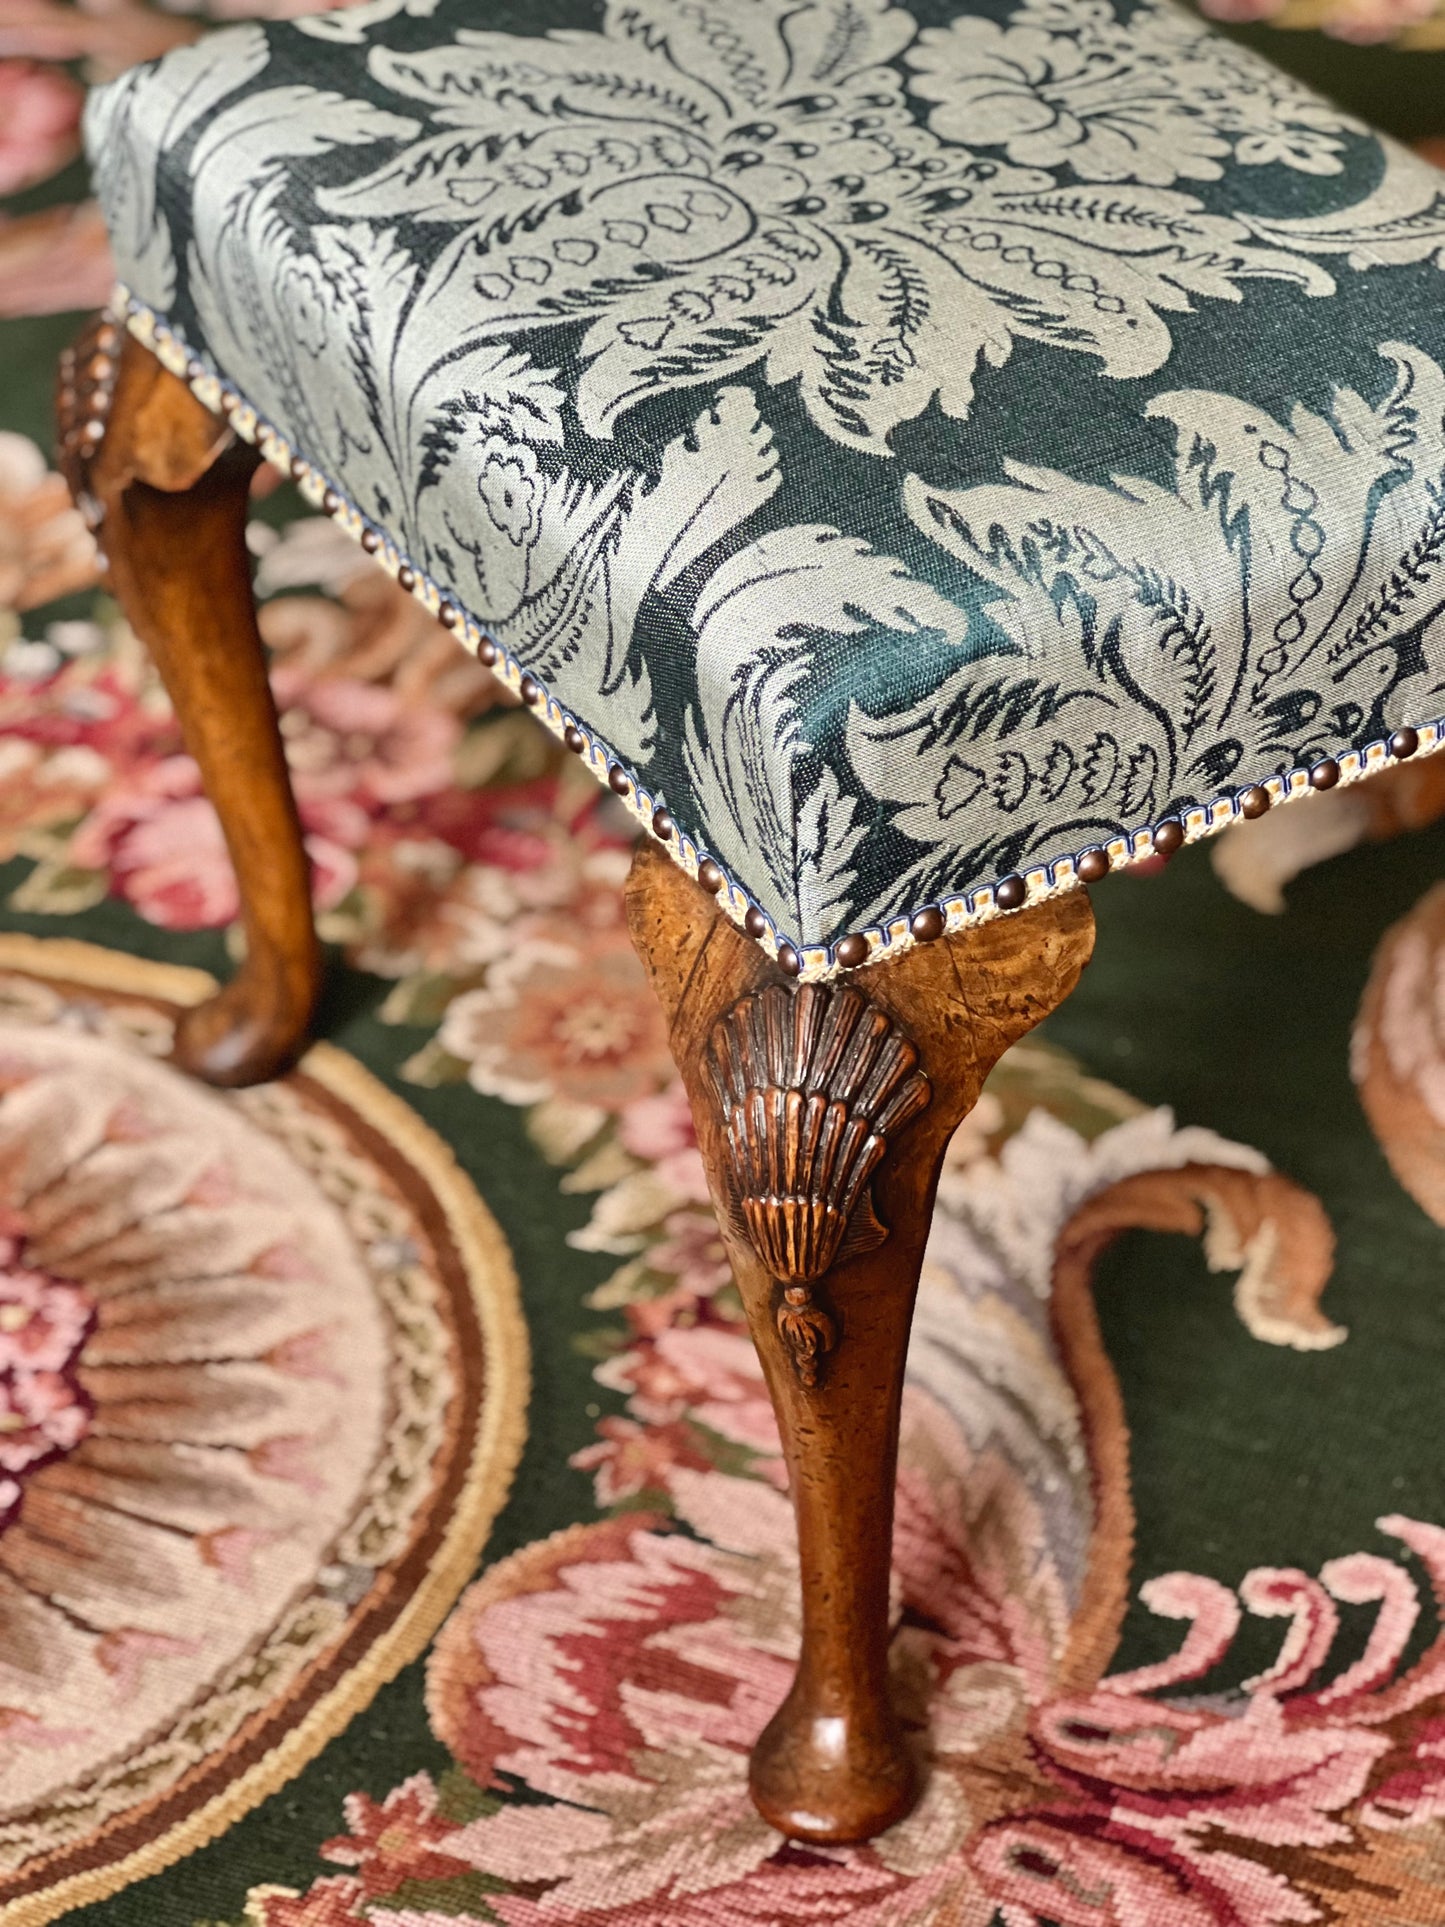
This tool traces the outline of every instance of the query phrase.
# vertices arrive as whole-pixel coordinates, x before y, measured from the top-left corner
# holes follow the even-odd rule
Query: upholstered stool
[[[221,1084],[267,1076],[302,1044],[318,983],[305,865],[252,608],[243,532],[255,459],[275,462],[507,682],[647,827],[629,890],[633,937],[666,1009],[723,1226],[786,1441],[801,1538],[806,1636],[796,1684],[757,1745],[752,1786],[764,1814],[801,1840],[863,1839],[906,1810],[917,1776],[889,1703],[887,1587],[900,1376],[943,1149],[997,1057],[1070,991],[1093,941],[1085,882],[1441,743],[1445,666],[1445,179],[1171,6],[1110,0],[930,0],[922,18],[871,0],[378,0],[343,12],[217,33],[95,95],[88,132],[123,287],[62,374],[63,452],[129,617],[154,651],[226,831],[245,903],[246,963],[182,1036],[184,1060]]]

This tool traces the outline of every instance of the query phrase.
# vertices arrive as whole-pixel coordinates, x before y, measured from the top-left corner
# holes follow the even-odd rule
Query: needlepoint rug
[[[235,879],[162,691],[97,577],[94,550],[47,458],[50,366],[110,271],[74,157],[80,86],[234,16],[304,10],[312,0],[217,0],[209,10],[17,0],[0,8],[0,1035],[0,1927],[852,1927],[1443,1927],[1445,1918],[1445,833],[1439,764],[1266,818],[1157,874],[1100,888],[1098,954],[1071,1003],[1003,1064],[949,1153],[910,1359],[895,1549],[896,1693],[928,1775],[917,1814],[866,1849],[806,1853],[767,1831],[743,1793],[745,1750],[782,1692],[796,1646],[796,1573],[778,1446],[661,1028],[620,922],[629,826],[476,665],[275,476],[263,476],[249,538],[331,973],[317,1048],[290,1079],[237,1097],[200,1090],[165,1061],[173,1012],[234,965]],[[1254,29],[1347,80],[1350,104],[1410,138],[1445,133],[1427,6],[1320,0],[1326,28],[1401,33],[1413,53]]]
[[[521,1447],[527,1388],[526,1343],[510,1256],[494,1221],[441,1142],[351,1056],[321,1044],[288,1079],[238,1096],[207,1092],[166,1063],[177,1008],[196,1001],[213,979],[79,943],[0,935],[0,1734],[0,1917],[38,1923],[159,1868],[220,1832],[289,1777],[426,1644],[472,1569]]]

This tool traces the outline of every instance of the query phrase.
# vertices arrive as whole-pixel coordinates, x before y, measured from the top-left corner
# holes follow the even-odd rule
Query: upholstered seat
[[[132,328],[473,642],[629,797],[689,868],[714,858],[756,933],[797,946],[807,975],[830,971],[843,935],[874,926],[875,950],[906,941],[909,915],[941,902],[950,928],[1020,899],[1072,881],[1080,852],[1147,855],[1151,827],[1182,814],[1191,835],[1231,819],[1251,786],[1303,789],[1357,774],[1406,723],[1432,749],[1445,665],[1445,203],[1438,174],[1171,6],[1083,0],[901,7],[787,0],[390,0],[336,14],[224,32],[128,75],[93,99],[88,129]]]

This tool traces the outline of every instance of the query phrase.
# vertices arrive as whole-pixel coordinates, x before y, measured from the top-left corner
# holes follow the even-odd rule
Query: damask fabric
[[[861,0],[383,0],[337,13],[222,32],[130,73],[92,98],[87,130],[132,321],[214,404],[227,384],[235,423],[296,471],[431,602],[452,601],[465,634],[493,636],[555,727],[580,726],[598,774],[629,775],[634,808],[667,807],[683,862],[709,854],[814,975],[846,931],[907,942],[902,916],[940,900],[954,924],[991,911],[996,880],[1023,870],[1031,894],[1070,883],[1077,852],[1113,840],[1116,860],[1149,852],[1148,826],[1183,810],[1192,835],[1229,821],[1245,784],[1299,791],[1321,758],[1361,771],[1405,721],[1433,748],[1445,654],[1445,179],[1172,5],[1055,0],[898,8]]]

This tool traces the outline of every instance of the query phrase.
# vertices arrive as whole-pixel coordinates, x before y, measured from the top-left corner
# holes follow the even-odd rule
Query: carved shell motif
[[[721,1110],[737,1199],[754,1248],[773,1276],[786,1286],[807,1284],[826,1273],[839,1252],[852,1215],[886,1149],[887,1141],[931,1102],[930,1082],[918,1066],[917,1050],[893,1020],[850,986],[805,985],[793,990],[776,983],[736,1004],[715,1026],[709,1042],[708,1066]]]

